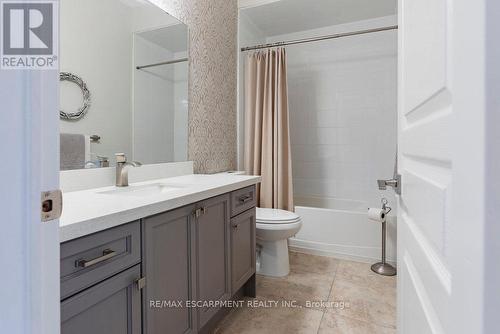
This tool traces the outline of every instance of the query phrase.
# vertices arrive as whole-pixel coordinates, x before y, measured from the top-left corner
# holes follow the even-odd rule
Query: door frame
[[[456,89],[460,97],[457,103],[457,123],[453,131],[454,152],[457,156],[465,150],[473,153],[468,157],[461,155],[455,176],[457,181],[453,220],[457,221],[462,237],[452,240],[452,248],[459,256],[451,265],[457,269],[455,275],[459,274],[456,279],[454,289],[462,293],[454,300],[452,307],[456,316],[453,329],[457,333],[472,333],[479,328],[485,333],[497,333],[500,329],[500,290],[497,285],[500,280],[500,267],[497,262],[500,255],[500,225],[498,215],[500,199],[500,46],[498,42],[498,31],[500,31],[500,3],[496,0],[483,0],[477,1],[455,0],[453,4],[453,23],[457,29],[454,39],[455,51],[462,56],[457,59],[453,69],[456,74]]]
[[[453,198],[451,218],[454,234],[450,242],[450,250],[454,256],[450,264],[452,271],[452,289],[459,292],[452,295],[452,304],[450,308],[451,333],[497,333],[500,328],[500,291],[497,286],[500,279],[500,267],[497,262],[500,255],[500,225],[497,213],[500,201],[500,49],[498,41],[498,31],[500,31],[500,3],[496,0],[483,0],[477,1],[455,0],[452,5],[453,15],[451,24],[454,28],[452,40],[453,51],[456,55],[452,66],[455,95],[453,105],[456,116],[451,135],[453,146]]]
[[[500,328],[500,290],[497,283],[500,282],[500,267],[497,263],[500,256],[500,242],[498,238],[500,234],[500,225],[498,215],[498,211],[500,200],[500,43],[498,43],[498,31],[500,31],[500,2],[495,0],[488,0],[485,11],[486,19],[485,35],[486,53],[486,93],[486,158],[485,175],[486,185],[485,218],[486,224],[484,234],[486,238],[484,245],[486,255],[484,261],[487,265],[485,269],[485,294],[484,309],[485,319],[484,324],[485,332],[490,333],[498,332]]]

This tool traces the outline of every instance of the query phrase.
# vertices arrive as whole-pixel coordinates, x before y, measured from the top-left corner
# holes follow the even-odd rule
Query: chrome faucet
[[[125,187],[129,185],[128,182],[128,170],[130,166],[135,167],[139,167],[143,165],[139,162],[127,162],[127,159],[124,153],[117,153],[116,155],[115,153],[117,165],[116,166],[116,186],[119,187]]]

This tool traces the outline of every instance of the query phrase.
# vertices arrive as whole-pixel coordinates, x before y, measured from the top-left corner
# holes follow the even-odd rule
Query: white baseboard
[[[370,247],[359,247],[329,244],[292,238],[289,241],[289,249],[296,252],[313,255],[330,257],[347,260],[366,263],[375,263],[381,261],[381,257],[374,254],[380,254],[380,248]],[[393,259],[387,259],[388,263],[395,265],[397,262]]]

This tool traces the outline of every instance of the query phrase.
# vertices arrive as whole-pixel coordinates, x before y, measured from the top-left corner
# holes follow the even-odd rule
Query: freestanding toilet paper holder
[[[396,268],[386,262],[386,236],[387,232],[386,231],[387,227],[386,218],[382,221],[382,257],[381,262],[376,263],[371,266],[371,270],[376,273],[381,275],[388,276],[392,276],[396,275]],[[392,209],[391,207],[387,206],[388,202],[387,198],[382,198],[381,203],[382,201],[382,209],[385,213],[385,218],[387,217],[387,215]]]

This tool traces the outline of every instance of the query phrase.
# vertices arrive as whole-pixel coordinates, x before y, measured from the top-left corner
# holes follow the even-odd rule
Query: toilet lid
[[[300,216],[293,212],[288,211],[279,209],[261,208],[256,208],[256,221],[260,223],[271,224],[279,224],[292,223],[296,222],[300,220]]]

